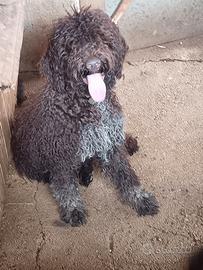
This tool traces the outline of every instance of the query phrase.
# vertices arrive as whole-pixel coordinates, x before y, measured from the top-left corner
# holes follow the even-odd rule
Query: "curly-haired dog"
[[[47,79],[47,83],[41,94],[36,97],[29,106],[25,106],[17,117],[14,123],[12,142],[15,163],[19,173],[24,174],[29,178],[48,181],[54,195],[59,204],[61,218],[73,226],[77,226],[86,222],[86,210],[78,189],[79,182],[87,186],[92,180],[93,161],[97,161],[105,175],[113,181],[122,198],[126,202],[141,215],[155,215],[158,211],[158,205],[154,196],[142,189],[133,169],[132,169],[126,156],[126,147],[131,155],[137,148],[136,141],[129,136],[125,142],[125,135],[123,129],[123,114],[113,89],[117,79],[121,78],[123,61],[128,48],[117,27],[105,13],[99,10],[84,9],[79,12],[74,11],[73,16],[69,15],[57,23],[55,30],[50,39],[47,51],[41,62],[41,71]]]

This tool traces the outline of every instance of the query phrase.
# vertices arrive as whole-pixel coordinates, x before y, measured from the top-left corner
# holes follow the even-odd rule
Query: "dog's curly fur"
[[[14,122],[12,140],[12,146],[16,168],[20,174],[24,174],[29,178],[48,182],[59,205],[61,218],[73,226],[77,226],[86,222],[86,210],[78,189],[78,182],[87,186],[92,180],[93,161],[97,160],[103,171],[115,184],[123,200],[127,202],[141,215],[152,215],[158,213],[158,205],[154,196],[142,190],[138,180],[126,157],[126,147],[131,155],[138,149],[135,139],[128,137],[126,143],[123,128],[123,114],[113,89],[117,79],[121,78],[123,61],[128,48],[117,27],[105,13],[99,10],[84,9],[80,12],[74,11],[74,15],[69,15],[58,22],[50,39],[48,49],[41,62],[41,72],[46,78],[47,83],[42,92],[33,99],[31,104],[23,107]],[[101,60],[107,92],[105,101],[100,103],[93,103],[83,78],[87,73],[85,62],[92,54]]]

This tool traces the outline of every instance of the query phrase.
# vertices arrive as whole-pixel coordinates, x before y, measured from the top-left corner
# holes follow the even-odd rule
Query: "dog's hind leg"
[[[130,204],[132,208],[134,208],[140,216],[145,215],[153,215],[158,213],[158,209],[159,207],[156,198],[151,194],[143,190],[141,187],[137,177],[134,171],[131,167],[125,155],[125,149],[116,149],[109,162],[102,161],[102,168],[105,174],[113,181],[120,193],[123,200]]]
[[[86,218],[87,212],[86,212],[84,204],[80,195],[78,187],[78,183],[76,174],[70,171],[63,172],[63,173],[59,171],[58,173],[51,177],[51,182],[50,186],[53,192],[54,196],[58,202],[59,203],[60,213],[61,219],[72,226],[79,226],[86,223]]]
[[[125,142],[125,146],[127,151],[130,156],[131,156],[139,150],[139,148],[138,144],[137,139],[130,135],[131,134],[126,134]]]
[[[80,168],[79,178],[79,182],[80,184],[85,186],[88,187],[89,185],[93,180],[92,171],[93,173],[93,160],[91,159],[87,159],[82,165],[81,170]]]

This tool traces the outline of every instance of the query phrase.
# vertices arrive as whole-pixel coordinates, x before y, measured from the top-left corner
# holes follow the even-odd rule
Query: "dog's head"
[[[106,90],[109,91],[113,86],[115,84],[116,78],[121,78],[123,61],[128,48],[123,37],[121,35],[118,28],[111,20],[109,16],[100,10],[83,9],[79,12],[75,11],[73,15],[69,15],[58,23],[50,40],[48,49],[45,55],[42,59],[42,72],[55,87],[66,87],[67,82],[77,85],[78,91],[82,88],[87,90],[87,91],[95,101],[102,101],[105,97]]]

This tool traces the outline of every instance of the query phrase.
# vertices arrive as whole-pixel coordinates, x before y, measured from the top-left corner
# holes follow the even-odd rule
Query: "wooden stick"
[[[121,0],[117,7],[111,16],[113,22],[116,24],[118,23],[118,21],[122,16],[127,9],[132,0]]]

